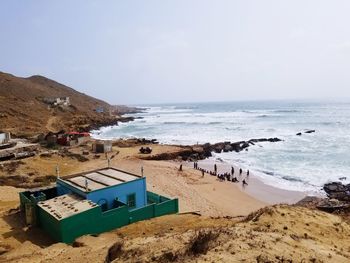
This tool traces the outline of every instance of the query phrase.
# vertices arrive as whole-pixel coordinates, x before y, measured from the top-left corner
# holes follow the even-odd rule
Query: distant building
[[[68,243],[72,243],[77,237],[88,234],[96,234],[114,229],[134,222],[164,215],[178,213],[178,199],[171,199],[146,191],[146,178],[113,168],[104,168],[97,170],[73,175],[57,179],[56,187],[30,190],[20,193],[21,210],[25,217],[27,224],[36,225],[42,228],[53,237],[56,241]]]
[[[95,141],[92,145],[92,151],[96,153],[105,153],[112,152],[112,141],[110,140],[102,140],[100,141]]]
[[[104,113],[105,111],[103,107],[97,107],[95,110],[95,112],[100,113]]]
[[[55,98],[44,98],[43,100],[44,102],[53,106],[69,106],[70,104],[70,98],[68,97],[57,97]]]
[[[90,138],[90,134],[87,132],[79,132],[74,131],[63,134],[60,135],[58,135],[56,143],[65,146],[72,146],[81,144],[88,141]]]
[[[10,142],[11,138],[10,133],[0,133],[0,144],[6,144]]]

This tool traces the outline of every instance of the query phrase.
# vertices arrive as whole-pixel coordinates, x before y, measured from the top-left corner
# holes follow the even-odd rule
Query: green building
[[[105,168],[73,175],[57,179],[56,186],[38,189],[33,189],[20,193],[21,210],[25,215],[27,224],[37,225],[47,232],[51,237],[60,242],[71,243],[78,237],[87,234],[98,234],[107,231],[139,221],[168,214],[173,214],[178,212],[178,199],[170,199],[147,191],[146,186],[146,178],[113,168]]]

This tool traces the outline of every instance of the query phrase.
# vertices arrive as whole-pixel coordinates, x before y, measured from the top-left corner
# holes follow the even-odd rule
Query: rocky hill
[[[123,119],[119,117],[123,112],[115,110],[115,107],[103,101],[79,92],[71,88],[50,79],[38,75],[25,78],[18,77],[5,73],[0,72],[0,131],[8,131],[18,136],[30,136],[49,131],[57,131],[63,129],[75,129],[86,130],[106,124],[114,124],[119,120]],[[69,96],[69,103],[55,105],[54,100],[58,98],[63,98]]]

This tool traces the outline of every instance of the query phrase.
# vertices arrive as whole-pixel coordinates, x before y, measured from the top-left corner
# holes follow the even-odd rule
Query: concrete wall
[[[136,195],[136,207],[134,208],[139,208],[147,205],[147,201],[146,182],[145,178],[141,178],[136,180],[129,182],[124,183],[119,185],[113,186],[99,190],[96,190],[87,194],[87,199],[88,199],[98,204],[101,204],[102,200],[105,199],[107,203],[108,209],[113,208],[114,201],[117,197],[120,202],[127,203],[127,195],[135,193]]]

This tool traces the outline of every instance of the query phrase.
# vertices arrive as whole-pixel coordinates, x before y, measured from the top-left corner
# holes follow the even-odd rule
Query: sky
[[[350,98],[350,0],[292,0],[288,1],[274,0],[146,0],[104,0],[60,0],[53,1],[1,0],[0,5],[0,71],[23,77],[42,75],[67,85],[75,89],[113,104],[138,104],[184,102],[254,100],[287,99],[339,99]]]

